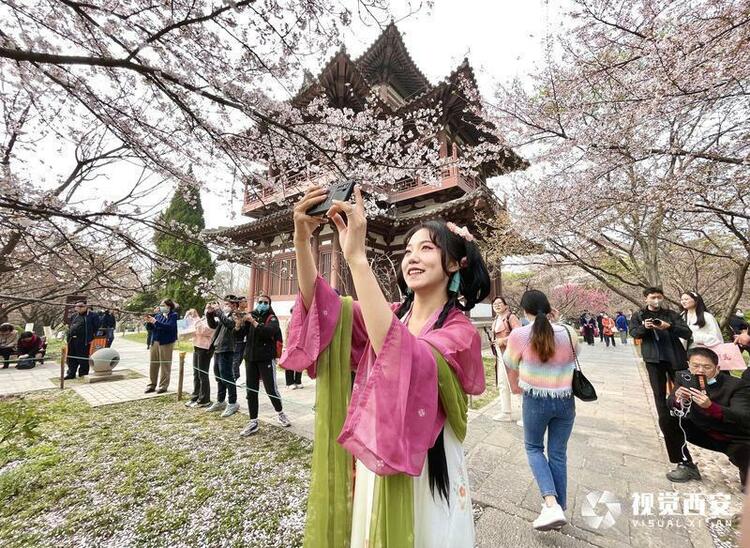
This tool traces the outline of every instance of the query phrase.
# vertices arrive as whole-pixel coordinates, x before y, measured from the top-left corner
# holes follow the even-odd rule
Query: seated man
[[[19,338],[17,343],[18,353],[18,362],[16,366],[17,369],[32,369],[36,364],[35,358],[38,358],[43,345],[42,339],[33,333],[28,331],[22,333]]]
[[[672,409],[688,411],[682,419],[682,424],[688,442],[707,449],[724,453],[739,470],[740,480],[744,490],[746,484],[748,467],[750,463],[750,386],[738,378],[726,375],[719,375],[718,356],[712,350],[702,347],[696,347],[688,351],[688,367],[691,375],[705,375],[705,389],[684,386],[687,382],[683,375],[678,374],[675,378],[675,389],[668,399],[668,406]],[[680,467],[667,475],[671,481],[684,481],[690,479],[689,475],[682,476]]]

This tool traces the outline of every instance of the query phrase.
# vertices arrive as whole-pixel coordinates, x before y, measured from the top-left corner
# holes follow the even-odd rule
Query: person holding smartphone
[[[643,292],[646,307],[633,314],[630,323],[630,333],[633,338],[641,339],[641,354],[647,370],[661,429],[670,462],[678,465],[668,476],[671,481],[700,480],[700,474],[693,462],[687,449],[683,450],[684,441],[677,419],[670,414],[666,399],[668,381],[674,382],[675,372],[686,368],[687,358],[685,348],[680,339],[690,340],[692,333],[689,327],[677,312],[669,309],[664,304],[664,291],[658,287],[647,287]]]
[[[747,473],[750,462],[750,385],[735,377],[719,374],[719,359],[716,353],[706,347],[696,347],[688,350],[688,362],[689,374],[681,374],[676,376],[675,388],[668,399],[668,408],[681,410],[686,413],[682,420],[682,427],[685,432],[685,440],[700,447],[726,454],[732,464],[738,467],[740,480],[743,490],[746,490]],[[673,471],[666,475],[671,481],[682,482],[692,479],[685,474]]]

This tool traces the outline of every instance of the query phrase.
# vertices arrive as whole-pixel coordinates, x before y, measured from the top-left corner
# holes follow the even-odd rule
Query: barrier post
[[[177,401],[181,401],[182,397],[183,382],[184,374],[184,369],[186,352],[179,352],[179,371],[178,378],[177,397]]]
[[[63,345],[61,350],[60,367],[60,390],[64,389],[64,385],[65,369],[67,353],[67,345]]]

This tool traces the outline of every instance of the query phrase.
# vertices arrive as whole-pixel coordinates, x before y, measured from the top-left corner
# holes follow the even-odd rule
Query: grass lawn
[[[473,409],[479,409],[487,405],[496,399],[498,395],[498,390],[495,384],[495,372],[494,367],[495,361],[494,357],[483,357],[484,367],[485,371],[486,387],[485,391],[482,395],[472,397],[470,408]]]
[[[144,349],[146,346],[147,331],[144,331],[139,333],[126,333],[125,335],[117,334],[116,339],[121,337],[127,340],[143,344]],[[193,352],[193,347],[192,342],[178,339],[175,347],[175,351]]]
[[[18,398],[0,398],[0,427],[5,428],[12,410],[25,405],[32,414],[41,414],[40,438],[14,449],[0,443],[0,545],[4,547],[67,546],[127,547],[134,546],[301,546],[309,478],[310,443],[278,428],[262,424],[260,433],[248,439],[237,436],[247,417],[220,419],[216,415],[188,409],[169,398],[157,398],[92,409],[72,391],[30,393],[21,404]]]

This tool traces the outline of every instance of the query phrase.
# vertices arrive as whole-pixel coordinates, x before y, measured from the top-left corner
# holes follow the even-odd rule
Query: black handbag
[[[565,330],[568,335],[575,361],[575,367],[572,380],[572,387],[573,395],[583,401],[597,401],[597,395],[593,384],[586,378],[582,372],[569,329],[565,328]]]

